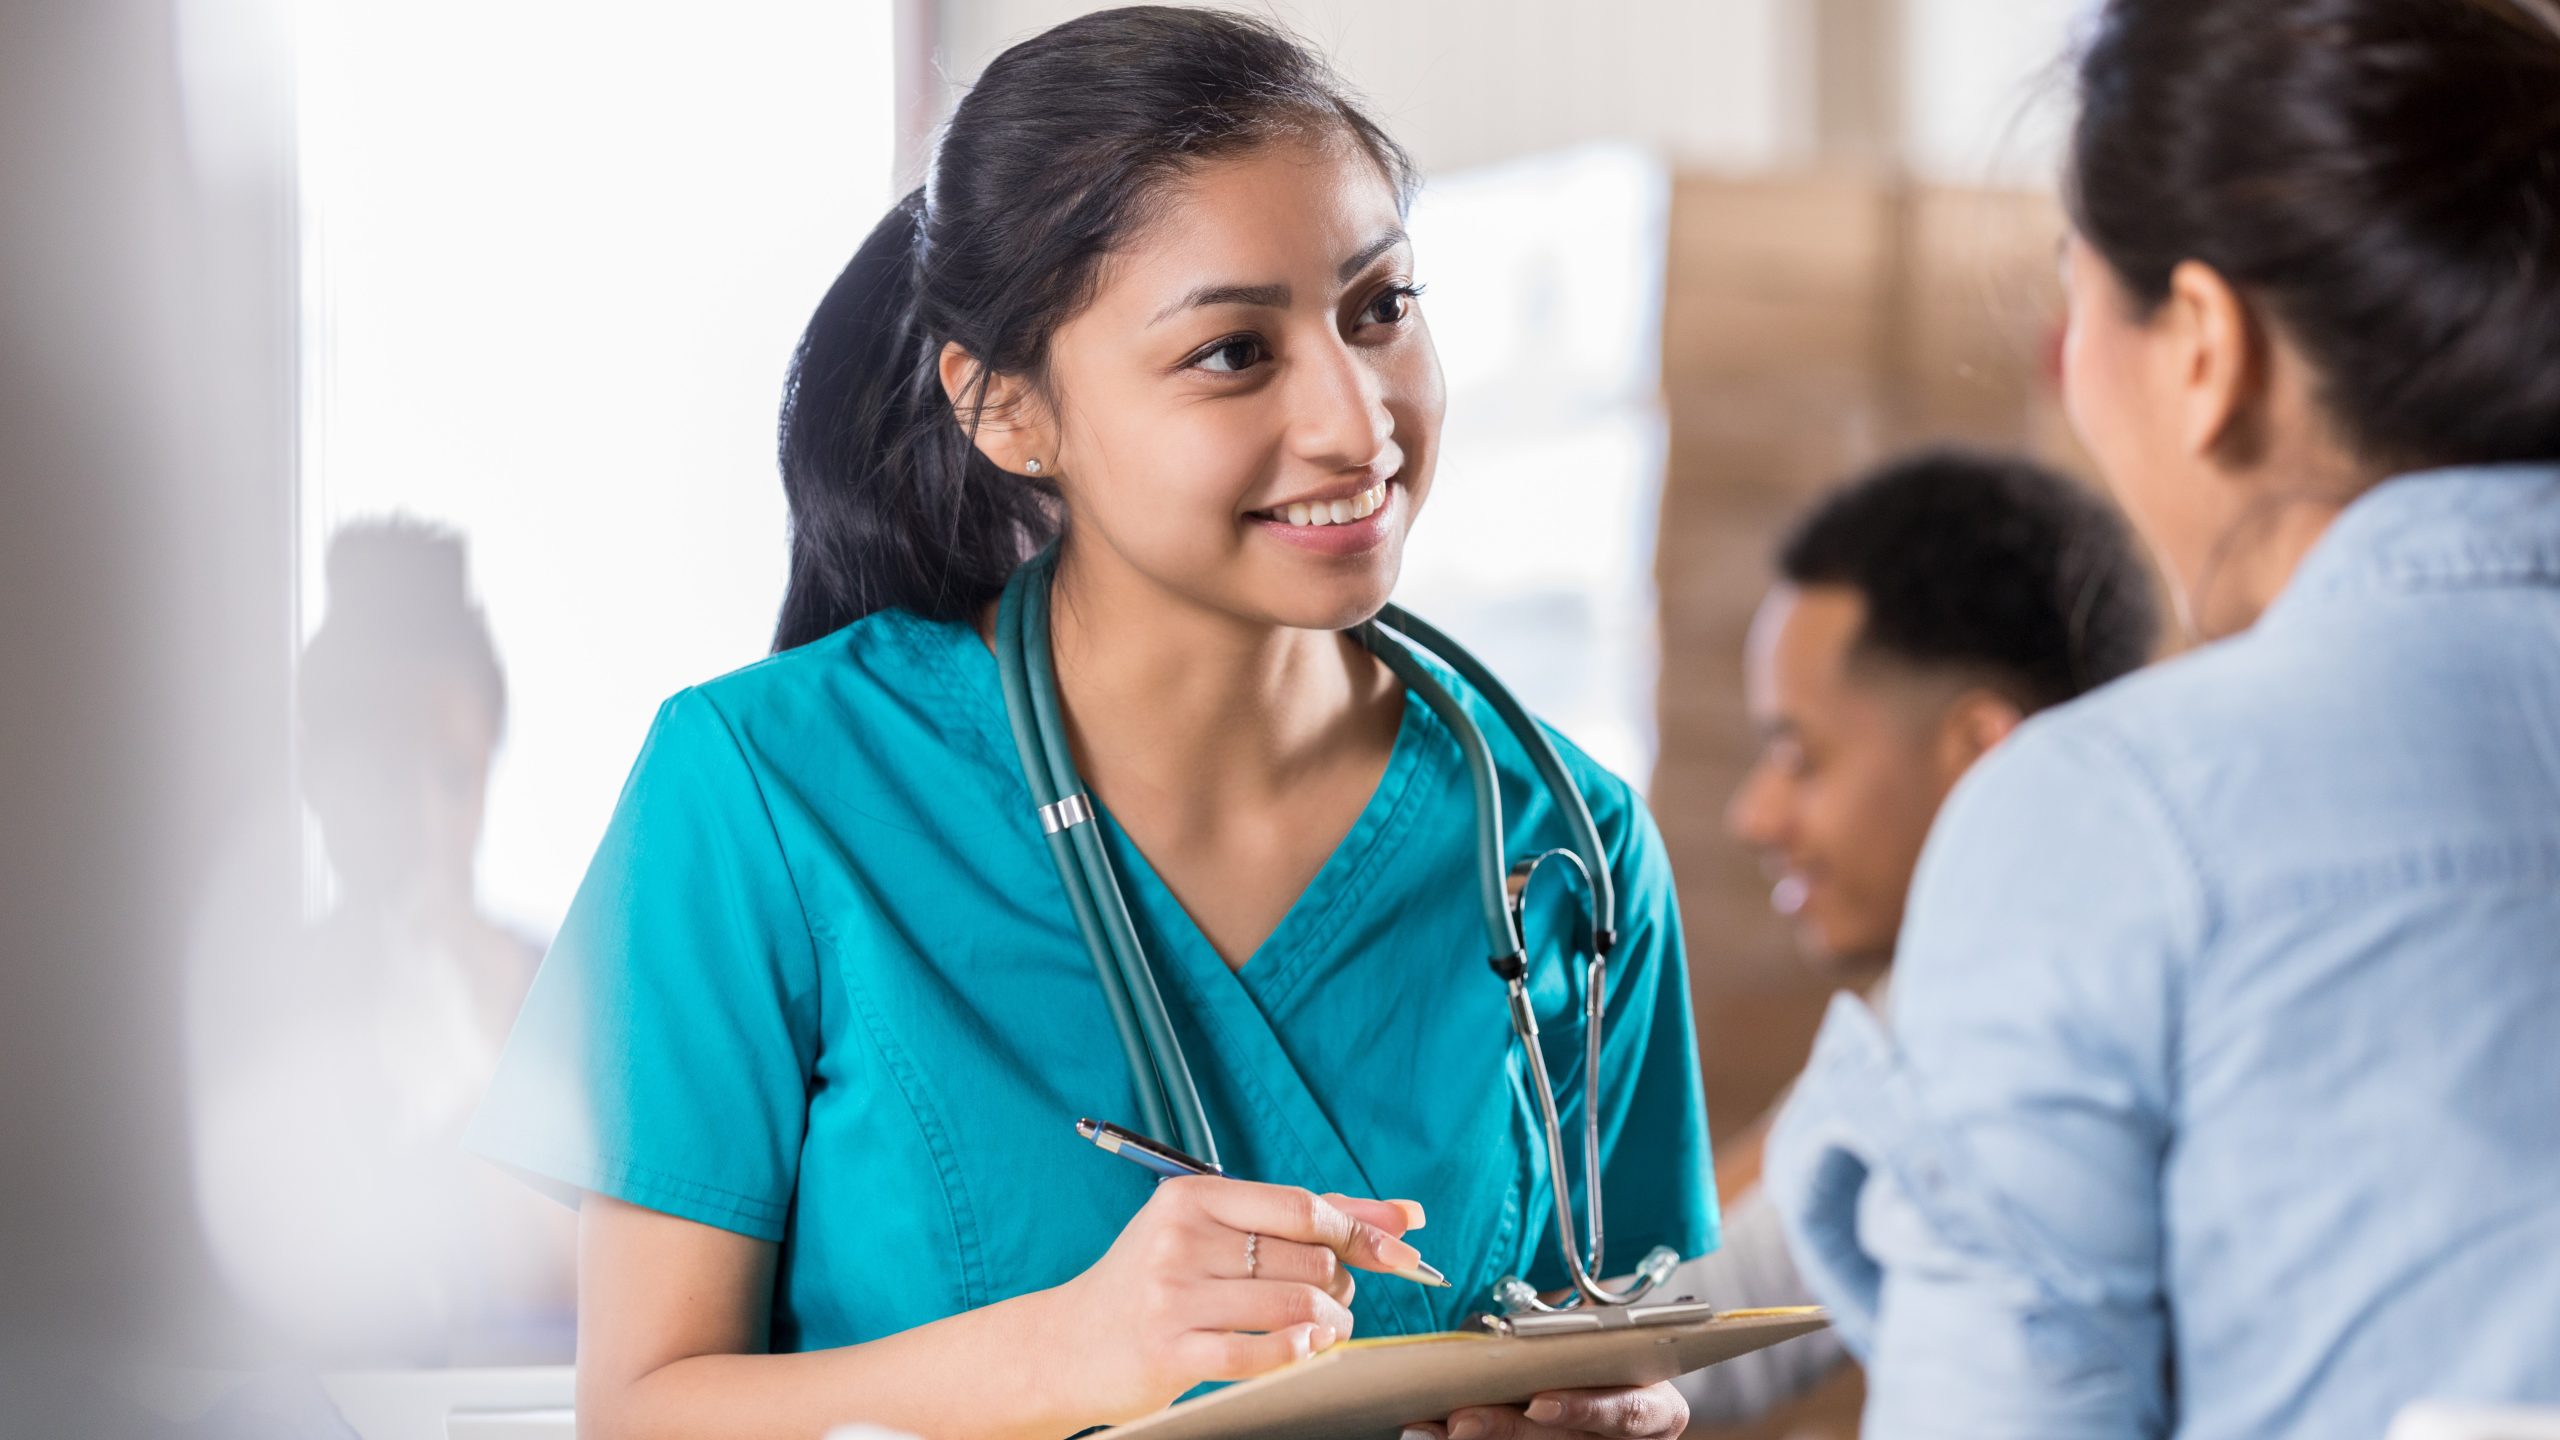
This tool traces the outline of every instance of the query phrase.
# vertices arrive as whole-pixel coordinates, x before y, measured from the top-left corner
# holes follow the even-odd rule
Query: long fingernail
[[[1485,1422],[1477,1415],[1465,1414],[1453,1418],[1448,1427],[1449,1440],[1476,1440],[1487,1432]]]
[[[1431,1430],[1420,1427],[1407,1427],[1400,1432],[1399,1440],[1439,1440],[1438,1436]]]
[[[1541,1424],[1549,1424],[1561,1418],[1563,1411],[1562,1402],[1550,1397],[1540,1397],[1532,1401],[1526,1408],[1525,1412],[1528,1418]]]
[[[1392,1201],[1404,1214],[1408,1231],[1425,1228],[1427,1221],[1425,1209],[1418,1201],[1400,1199]]]

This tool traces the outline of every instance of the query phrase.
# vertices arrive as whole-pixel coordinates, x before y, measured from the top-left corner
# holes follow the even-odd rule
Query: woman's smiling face
[[[1091,301],[1057,330],[1049,343],[1038,425],[1068,510],[1080,562],[1124,565],[1170,594],[1253,623],[1338,630],[1375,613],[1394,589],[1406,535],[1429,489],[1444,407],[1442,375],[1418,302],[1397,193],[1376,162],[1345,134],[1283,139],[1199,166],[1171,185],[1128,241],[1103,262]]]

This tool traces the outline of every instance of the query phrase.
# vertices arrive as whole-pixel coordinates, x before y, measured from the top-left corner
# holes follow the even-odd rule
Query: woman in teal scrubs
[[[1266,26],[1215,12],[1136,8],[1073,20],[998,57],[949,123],[929,183],[882,221],[823,302],[797,354],[782,427],[793,563],[775,654],[663,705],[476,1122],[474,1148],[582,1201],[582,1434],[803,1434],[855,1419],[938,1435],[1059,1435],[1148,1413],[1203,1383],[1244,1378],[1349,1337],[1450,1329],[1507,1273],[1563,1286],[1540,1130],[1481,936],[1470,783],[1449,730],[1342,633],[1386,602],[1436,460],[1443,394],[1402,227],[1410,163],[1300,47]],[[988,635],[1002,582],[1051,537],[1060,537],[1051,639],[1068,730],[1231,1177],[1164,1184],[1083,1142],[1078,1117],[1134,1121],[1134,1087],[1012,748]],[[1610,853],[1622,901],[1600,1087],[1612,1255],[1708,1251],[1717,1237],[1679,922],[1658,832],[1629,788],[1561,741]],[[1448,1434],[1675,1434],[1686,1412],[1667,1385],[1449,1416]],[[1531,973],[1570,1135],[1581,1121],[1571,913],[1552,894],[1532,930]],[[1516,857],[1566,843],[1563,826],[1509,732],[1483,707]],[[1437,1290],[1386,1274],[1411,1265],[1417,1240],[1453,1283]]]

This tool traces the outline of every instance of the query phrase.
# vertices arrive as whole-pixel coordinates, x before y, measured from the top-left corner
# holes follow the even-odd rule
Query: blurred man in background
[[[469,588],[464,539],[439,527],[395,519],[347,525],[330,540],[325,619],[303,655],[299,697],[302,783],[334,880],[331,908],[290,944],[208,946],[190,989],[197,1183],[212,1257],[243,1301],[308,1355],[347,1366],[567,1362],[571,1352],[574,1238],[570,1214],[459,1149],[460,1129],[484,1091],[541,955],[541,943],[484,913],[474,875],[490,769],[506,726],[506,685],[490,629]]]
[[[1778,577],[1757,612],[1746,654],[1744,687],[1762,750],[1727,811],[1731,832],[1765,857],[1775,909],[1790,920],[1806,958],[1832,984],[1878,991],[1886,981],[1909,887],[1935,814],[1967,769],[2032,714],[2083,694],[2145,664],[2158,638],[2158,606],[2148,571],[2122,518],[2095,492],[2022,459],[1936,450],[1892,463],[1833,492],[1796,523],[1777,553]],[[1727,1206],[1724,1246],[1678,1278],[1722,1307],[1809,1303],[1772,1211],[1756,1189],[1765,1119],[1716,1157]],[[1825,1331],[1694,1374],[1681,1382],[1699,1422],[1742,1420],[1812,1386],[1846,1361],[1839,1341]]]

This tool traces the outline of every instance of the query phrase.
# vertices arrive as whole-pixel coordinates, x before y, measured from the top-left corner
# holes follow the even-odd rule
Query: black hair
[[[2080,111],[2070,148],[2069,201],[2077,228],[2146,309],[2165,300],[2175,266],[2191,258],[2215,269],[2300,349],[2319,375],[2325,412],[2360,459],[2387,468],[2560,458],[2560,4],[2531,0],[2109,0],[2079,64]]]
[[[507,708],[506,682],[485,615],[469,594],[466,543],[451,530],[412,519],[396,517],[348,523],[331,536],[325,558],[326,608],[323,622],[306,648],[300,671],[298,703],[306,745],[318,752],[409,728],[438,682],[460,681],[469,687],[497,735],[504,730]]]
[[[1417,182],[1411,159],[1360,110],[1323,61],[1276,26],[1226,12],[1142,5],[1087,14],[1009,48],[990,63],[944,127],[926,185],[902,199],[874,229],[817,308],[793,359],[780,420],[780,460],[791,512],[791,569],[774,641],[777,650],[809,642],[875,611],[897,607],[942,620],[966,617],[994,596],[1017,565],[1059,532],[1054,486],[1000,470],[976,449],[964,417],[976,404],[968,395],[956,410],[938,379],[941,347],[955,342],[990,372],[1040,379],[1050,335],[1087,300],[1100,260],[1146,219],[1167,185],[1189,167],[1290,135],[1345,134],[1377,162],[1406,205]]]
[[[1942,448],[1917,454],[1866,473],[1827,496],[1797,523],[1779,550],[1779,573],[1793,585],[1850,587],[1866,607],[1858,649],[1916,667],[1953,670],[1986,682],[2028,713],[2069,700],[2144,665],[2154,652],[2160,617],[2151,577],[2124,520],[2110,504],[2084,486],[2024,459]]]

